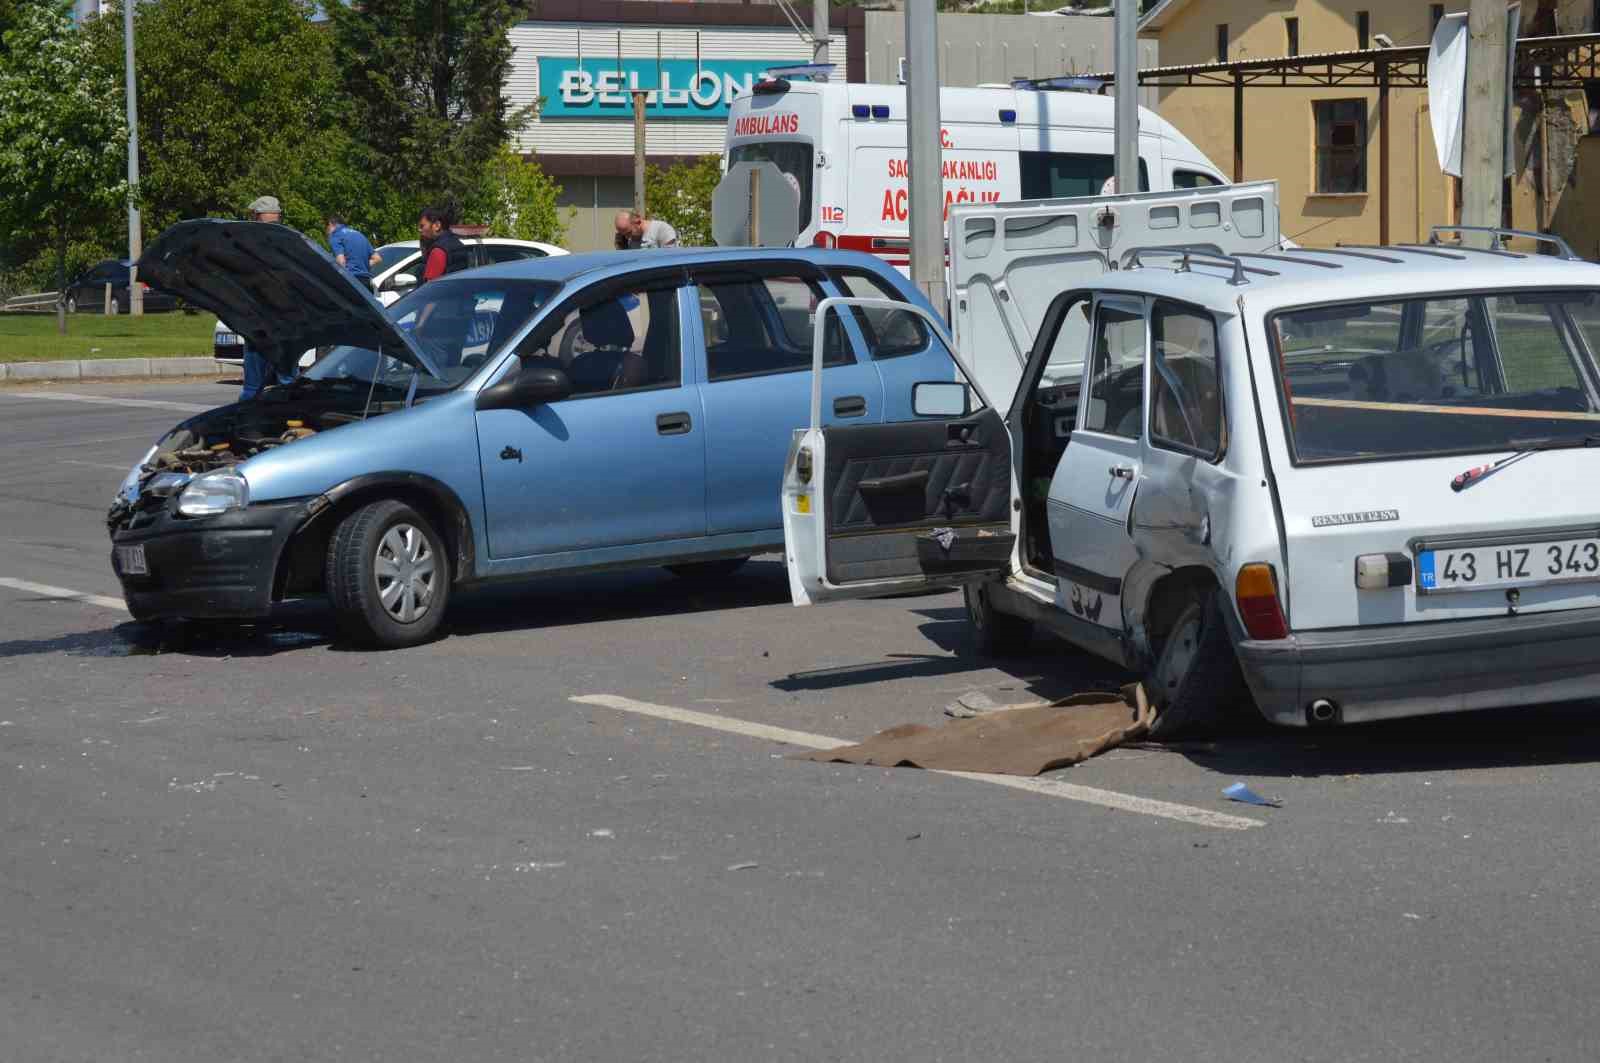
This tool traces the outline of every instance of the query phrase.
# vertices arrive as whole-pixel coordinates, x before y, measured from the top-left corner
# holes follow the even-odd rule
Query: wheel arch
[[[1211,567],[1190,564],[1167,571],[1153,580],[1143,598],[1143,608],[1134,629],[1140,634],[1138,641],[1139,649],[1146,661],[1154,661],[1167,635],[1185,606],[1191,600],[1221,588],[1221,581]]]
[[[434,477],[414,472],[390,471],[364,474],[338,484],[311,501],[308,518],[294,531],[279,557],[273,583],[274,601],[299,592],[322,589],[323,561],[333,532],[346,517],[371,501],[393,500],[405,503],[429,519],[446,543],[452,562],[452,583],[470,582],[475,570],[475,541],[470,513],[453,488]]]

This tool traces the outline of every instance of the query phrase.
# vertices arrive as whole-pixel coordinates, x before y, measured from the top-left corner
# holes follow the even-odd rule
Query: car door
[[[1057,605],[1096,625],[1120,630],[1122,580],[1137,559],[1132,535],[1131,516],[1144,458],[1147,331],[1145,299],[1136,296],[1100,295],[1094,301],[1077,425],[1051,479],[1046,509],[1057,587]]]
[[[559,370],[570,385],[568,395],[522,408],[479,410],[476,415],[485,500],[488,547],[491,559],[525,558],[698,538],[705,535],[705,427],[699,414],[692,364],[683,357],[689,294],[682,269],[644,271],[590,285],[557,305],[519,346],[510,374],[539,368]]]
[[[702,387],[707,463],[707,529],[711,535],[780,528],[782,518],[778,500],[784,457],[793,432],[808,425],[811,389],[812,337],[815,308],[825,296],[817,269],[805,262],[722,263],[691,271],[699,349],[704,352],[705,382]],[[878,372],[859,352],[836,315],[827,330],[822,377],[823,424],[861,424],[882,420],[883,388]]]
[[[819,305],[814,336],[810,427],[793,441],[786,467],[781,501],[792,599],[798,605],[899,593],[989,577],[1004,571],[1013,551],[1011,446],[1005,421],[976,387],[951,379],[949,369],[914,385],[911,416],[881,423],[827,424],[823,367],[832,315],[847,307],[883,314],[912,314],[948,350],[949,340],[936,316],[920,307],[882,298],[828,298]]]

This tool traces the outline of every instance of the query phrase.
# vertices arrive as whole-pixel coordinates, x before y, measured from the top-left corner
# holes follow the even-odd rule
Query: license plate
[[[239,345],[241,342],[240,338],[235,334],[227,333],[218,333],[215,337],[215,344],[223,346]]]
[[[146,560],[145,548],[142,544],[132,546],[120,546],[116,548],[118,567],[121,573],[125,575],[145,575],[149,573]]]
[[[1444,592],[1600,580],[1600,538],[1589,537],[1554,541],[1488,546],[1471,546],[1423,551],[1418,554],[1418,587],[1421,592]]]

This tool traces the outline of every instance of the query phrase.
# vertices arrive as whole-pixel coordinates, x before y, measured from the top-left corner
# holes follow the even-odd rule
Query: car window
[[[572,396],[677,386],[681,378],[681,353],[675,288],[639,286],[582,302],[568,310],[553,327],[541,327],[518,352],[525,366],[546,366],[563,370],[572,382]]]
[[[824,296],[816,284],[795,276],[746,279],[704,278],[696,287],[706,346],[709,381],[760,374],[808,369],[811,365],[815,308]],[[848,364],[851,360],[836,315],[829,322],[824,354],[825,366]]]
[[[1151,398],[1151,440],[1158,446],[1195,453],[1208,458],[1220,456],[1223,412],[1218,364],[1218,341],[1215,321],[1209,314],[1163,300],[1155,303],[1150,316]]]
[[[1143,409],[1143,372],[1145,357],[1145,322],[1142,314],[1103,304],[1098,308],[1092,334],[1093,369],[1090,381],[1090,399],[1085,404],[1085,429],[1129,438],[1139,438],[1142,433]]]
[[[854,316],[865,340],[870,357],[879,360],[918,353],[928,348],[930,339],[926,325],[914,314],[879,308],[853,307]],[[884,298],[905,303],[905,299],[882,279],[862,271],[841,270],[834,273],[834,279],[845,295],[862,298]]]
[[[489,263],[499,263],[528,260],[526,259],[545,257],[545,252],[536,248],[512,245],[494,244],[484,245],[485,260]]]
[[[420,252],[416,246],[403,244],[386,244],[375,251],[380,261],[373,269],[374,274],[381,273],[408,256],[416,255]]]
[[[1175,170],[1173,174],[1173,188],[1180,189],[1202,188],[1220,186],[1224,183],[1213,175],[1202,172],[1190,170]]]

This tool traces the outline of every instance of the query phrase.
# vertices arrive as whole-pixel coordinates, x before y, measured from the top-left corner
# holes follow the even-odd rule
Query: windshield
[[[1580,442],[1600,430],[1593,352],[1600,343],[1600,291],[1503,291],[1438,295],[1403,301],[1370,301],[1281,312],[1269,319],[1283,406],[1296,463],[1321,463],[1516,449],[1542,443]]]
[[[371,272],[376,275],[390,268],[408,256],[418,252],[419,246],[416,242],[387,244],[376,249],[375,253],[379,259],[379,264],[373,267]]]
[[[406,331],[442,370],[442,380],[420,374],[418,393],[449,391],[463,382],[524,325],[560,288],[553,282],[463,277],[439,279],[425,284],[389,308],[388,313],[402,331]],[[380,366],[375,352],[359,347],[339,346],[304,374],[309,380],[344,381],[403,390],[409,387],[413,369],[400,358],[384,357]]]
[[[795,184],[799,194],[799,227],[802,232],[810,226],[812,215],[812,192],[813,148],[809,142],[785,141],[741,144],[731,149],[728,163],[771,161]]]

